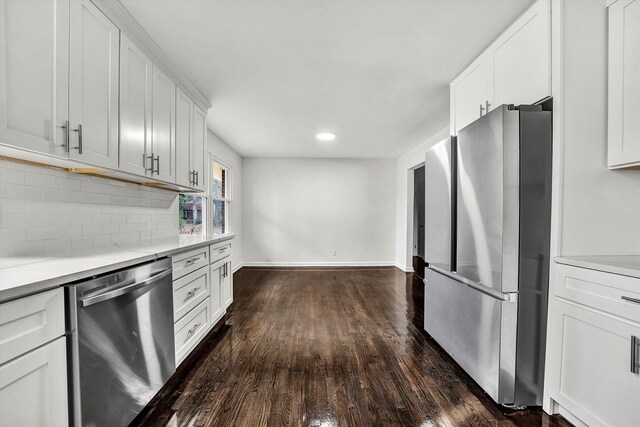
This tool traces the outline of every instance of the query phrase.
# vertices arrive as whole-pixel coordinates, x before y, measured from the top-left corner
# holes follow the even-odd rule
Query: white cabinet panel
[[[560,363],[556,370],[558,377],[555,387],[558,394],[555,398],[568,410],[585,423],[596,426],[636,426],[640,415],[640,407],[638,399],[640,395],[640,375],[631,372],[631,336],[640,337],[640,325],[621,321],[575,305],[559,302],[562,308],[557,318],[552,320],[552,324],[562,325],[562,332],[553,335],[562,341],[553,346],[556,350],[552,356],[560,358]]]
[[[153,159],[154,177],[170,182],[174,181],[175,175],[175,101],[176,103],[175,92],[176,86],[171,80],[154,65],[153,68],[152,91],[152,99],[153,103],[152,110],[152,153]]]
[[[151,170],[150,147],[151,143],[152,73],[152,62],[123,34],[121,38],[120,59],[120,117],[121,121],[120,134],[120,149],[119,168],[123,171],[146,176],[147,170]]]
[[[483,57],[477,61],[460,77],[451,86],[453,102],[453,110],[455,115],[452,119],[454,122],[454,127],[455,135],[461,129],[479,118],[486,113],[489,91],[488,85],[489,79],[489,66]]]
[[[172,256],[173,280],[175,280],[183,276],[209,264],[209,246],[205,246],[177,254]]]
[[[174,337],[175,341],[176,363],[178,366],[197,345],[210,329],[211,323],[211,313],[210,300],[207,298],[176,323],[174,327],[175,335]]]
[[[609,81],[608,116],[608,162],[610,168],[631,167],[640,167],[640,77],[640,21],[640,0],[619,0],[609,7],[609,62],[608,77]]]
[[[64,292],[62,288],[40,293],[4,303],[0,305],[0,364],[4,363],[64,334],[65,325],[64,308]]]
[[[206,181],[205,173],[206,163],[205,154],[207,133],[206,124],[206,113],[196,106],[194,106],[194,115],[193,132],[194,138],[192,158],[192,168],[194,171],[196,178],[196,183],[193,187],[204,192],[206,188]]]
[[[193,140],[193,114],[194,104],[192,100],[177,87],[176,104],[176,124],[175,122],[176,132],[175,140],[176,148],[176,184],[187,186],[192,186],[191,159]]]
[[[225,284],[224,277],[225,261],[221,260],[210,265],[211,271],[211,297],[212,319],[216,320],[223,315],[226,308],[223,304],[223,293],[224,295],[223,287]]]
[[[65,338],[62,337],[46,345],[9,362],[0,367],[0,425],[7,426],[36,427],[46,426],[55,427],[68,426],[66,355]]]
[[[550,39],[551,35],[549,5],[548,1],[540,1],[512,26],[511,31],[503,40],[499,40],[496,48],[492,51],[493,69],[493,104],[496,106],[504,104],[532,104],[550,95],[551,91]]]
[[[75,0],[71,2],[70,17],[70,44],[69,121],[71,128],[69,158],[109,168],[118,168],[118,115],[119,41],[120,33],[118,28],[88,0]]]
[[[202,268],[178,279],[173,282],[173,293],[174,323],[180,319],[201,302],[209,296],[210,290],[210,270],[208,266]]]
[[[69,0],[9,0],[0,2],[0,143],[62,157],[68,156],[64,147],[66,133],[64,127],[68,116]]]
[[[232,268],[230,258],[227,258],[224,268],[221,287],[221,292],[222,304],[225,310],[230,306],[233,301],[233,279]]]

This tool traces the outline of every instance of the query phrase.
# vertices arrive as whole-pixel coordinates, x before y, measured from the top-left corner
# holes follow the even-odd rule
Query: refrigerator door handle
[[[465,285],[473,289],[499,300],[512,302],[516,300],[517,293],[504,293],[500,292],[481,284],[470,280],[458,275],[453,272],[447,271],[435,266],[430,265],[429,268],[436,272],[445,276],[455,281]]]

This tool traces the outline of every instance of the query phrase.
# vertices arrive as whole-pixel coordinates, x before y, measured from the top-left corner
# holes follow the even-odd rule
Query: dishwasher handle
[[[138,290],[151,286],[160,280],[171,274],[172,270],[171,268],[167,268],[152,276],[147,279],[124,286],[95,295],[83,298],[79,300],[79,304],[81,307],[85,307],[114,298]]]

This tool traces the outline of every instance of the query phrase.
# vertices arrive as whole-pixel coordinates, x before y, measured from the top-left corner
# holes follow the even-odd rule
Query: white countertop
[[[124,243],[110,246],[75,252],[58,253],[44,256],[20,256],[4,258],[0,258],[0,302],[6,301],[53,288],[71,282],[177,253],[188,249],[231,239],[234,235],[217,236],[181,235],[173,237],[148,240],[134,243]]]
[[[633,277],[640,278],[640,255],[632,256],[564,256],[555,258],[555,262],[568,265],[605,272]]]

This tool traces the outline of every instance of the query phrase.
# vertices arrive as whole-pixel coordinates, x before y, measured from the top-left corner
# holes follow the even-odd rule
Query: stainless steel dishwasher
[[[66,286],[71,418],[73,426],[104,426],[115,427],[128,425],[175,371],[172,283],[172,267],[170,259],[166,258],[146,263]]]

